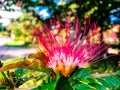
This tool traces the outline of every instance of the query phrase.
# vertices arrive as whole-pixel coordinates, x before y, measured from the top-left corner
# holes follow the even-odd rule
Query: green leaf
[[[101,78],[97,78],[98,81],[104,86],[110,88],[114,87],[110,85],[112,84],[110,84],[106,81]]]
[[[89,85],[97,89],[94,90],[106,90],[106,88],[104,86],[97,83],[90,83]]]
[[[83,78],[82,81],[84,83],[96,83],[96,82],[95,78]]]
[[[72,78],[75,79],[81,79],[85,77],[89,74],[90,70],[89,68],[80,68],[78,69],[72,74]]]
[[[80,90],[95,90],[91,88],[90,88],[88,84],[77,84],[73,86],[75,88],[73,89]]]
[[[41,89],[42,90],[47,90],[52,89],[50,90],[55,90],[56,83],[55,82],[51,82],[49,83],[48,83],[42,86]]]
[[[2,85],[0,85],[0,90],[6,90],[6,86]]]
[[[120,78],[118,76],[114,75],[110,75],[111,78],[115,81],[117,85],[120,85]]]
[[[59,75],[61,74],[58,74],[55,81],[50,81],[52,82],[45,83],[42,85],[32,89],[33,90],[55,90],[57,84],[61,76]]]
[[[39,87],[32,88],[32,90],[41,90],[41,86],[37,86]]]
[[[73,90],[68,79],[70,78],[65,77],[61,77],[58,82],[55,90]]]
[[[104,87],[114,90],[119,90],[114,88],[119,88],[120,84],[120,78],[116,75],[110,74],[112,75],[101,77],[103,78],[97,78],[98,82],[100,82]]]
[[[47,83],[46,83],[42,85],[32,89],[33,90],[55,90],[55,86],[56,86],[55,82],[49,82]]]
[[[119,70],[117,72],[120,76],[120,70]]]
[[[0,79],[3,78],[4,78],[1,72],[0,73]]]
[[[113,80],[115,79],[113,79],[109,76],[104,76],[106,77],[103,77],[106,81],[108,83],[113,87],[117,86],[119,84],[115,84],[117,83]]]
[[[26,69],[19,68],[15,70],[15,76],[20,78],[21,77],[26,73],[27,69]]]

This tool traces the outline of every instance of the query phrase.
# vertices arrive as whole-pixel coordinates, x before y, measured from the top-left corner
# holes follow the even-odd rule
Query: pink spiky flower
[[[97,32],[96,29],[97,27],[95,23],[91,25],[90,23],[90,19],[84,27],[84,31],[80,30],[81,26],[78,19],[75,19],[77,20],[71,23],[69,21],[65,21],[63,24],[60,20],[54,21],[56,20],[52,21],[52,19],[50,25],[44,24],[42,29],[36,28],[37,33],[36,34],[37,41],[40,42],[44,49],[45,53],[45,57],[46,57],[45,61],[45,65],[49,68],[52,68],[53,70],[56,74],[59,72],[64,76],[66,77],[70,75],[75,69],[77,67],[84,67],[85,64],[90,63],[90,64],[93,63],[97,62],[102,59],[103,59],[103,51],[107,50],[108,46],[104,45],[102,40],[100,38],[101,42],[102,43],[94,43],[94,41],[91,41],[91,37],[93,37],[96,33]],[[88,34],[90,30],[90,35],[88,35]]]

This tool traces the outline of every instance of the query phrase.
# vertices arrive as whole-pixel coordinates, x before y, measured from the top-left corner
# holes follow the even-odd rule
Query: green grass
[[[25,43],[25,41],[12,41],[7,43],[6,42],[5,46],[14,47],[26,47],[27,48],[32,47],[32,44],[28,43]]]
[[[24,45],[26,43],[23,41],[12,41],[10,42],[5,44],[5,46],[18,47],[20,47]]]

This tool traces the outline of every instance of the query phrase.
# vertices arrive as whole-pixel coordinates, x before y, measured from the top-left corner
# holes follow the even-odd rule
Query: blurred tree
[[[83,21],[83,19],[90,17],[94,21],[98,21],[98,24],[102,26],[106,26],[110,23],[109,19],[110,21],[109,15],[111,10],[116,8],[119,7],[120,3],[120,0],[8,0],[10,1],[6,0],[2,0],[1,2],[0,0],[0,4],[4,6],[5,8],[9,5],[15,4],[20,7],[22,7],[23,10],[29,11],[33,11],[38,18],[42,20],[43,20],[43,17],[39,17],[39,11],[37,14],[34,9],[37,6],[42,6],[50,8],[46,11],[49,15],[49,12],[53,12],[51,14],[51,16],[54,15],[62,16],[63,17],[66,13],[66,15],[70,15],[77,14],[79,18]],[[45,12],[41,12],[44,14],[45,14]],[[48,18],[50,18],[49,16]]]

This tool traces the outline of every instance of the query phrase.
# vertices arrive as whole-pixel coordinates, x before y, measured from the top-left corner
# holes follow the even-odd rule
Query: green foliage
[[[44,83],[40,86],[39,86],[36,88],[32,90],[68,90],[66,89],[71,90],[108,90],[106,89],[111,90],[120,90],[118,89],[120,86],[120,77],[117,75],[120,75],[119,73],[115,74],[110,74],[110,75],[97,78],[95,76],[91,75],[90,74],[90,69],[86,68],[82,68],[78,69],[74,72],[73,73],[70,77],[61,77],[63,76],[59,77],[59,78],[56,83],[56,80],[51,82]],[[56,85],[56,89],[55,87]]]
[[[89,74],[90,70],[91,69],[85,68],[87,69],[82,68],[77,69],[74,73],[73,73],[71,77],[74,79],[78,79],[79,78],[80,79],[81,77],[81,79],[85,77]]]
[[[0,72],[0,79],[4,77],[3,76]]]
[[[6,79],[4,80],[6,80],[4,84],[1,84],[0,89],[4,88],[9,85],[10,85],[9,88],[13,88],[11,86],[15,87],[19,87],[20,85],[24,85],[21,87],[23,87],[28,84],[29,87],[33,85],[32,84],[33,83],[35,84],[33,86],[37,85],[36,86],[35,88],[32,88],[32,90],[108,90],[119,90],[120,88],[120,79],[119,74],[120,76],[120,71],[116,71],[118,72],[105,76],[99,77],[94,76],[94,74],[91,74],[91,69],[87,68],[77,68],[70,76],[66,77],[64,77],[59,74],[57,76],[52,72],[47,73],[43,73],[39,74],[34,72],[34,76],[31,70],[31,75],[30,72],[29,74],[27,69],[23,69],[19,68],[15,70],[13,71],[15,72],[11,72],[3,73],[2,74],[4,78],[0,80]],[[30,83],[26,82],[27,81],[31,82],[31,85]],[[39,82],[39,84],[36,83]]]
[[[49,90],[50,89],[50,90],[55,90],[57,84],[60,78],[60,74],[57,75],[55,81],[51,80],[48,81],[47,83],[46,82],[43,82],[43,84],[41,86],[38,86],[39,87],[33,88],[32,90]],[[50,79],[50,78],[49,79]]]
[[[27,78],[22,76],[26,73],[26,70],[24,69],[16,69],[15,72],[11,72],[9,71],[5,72],[1,72],[1,73],[3,76],[2,80],[1,78],[0,81],[1,86],[0,89],[2,89],[4,87],[8,89],[12,89],[17,87],[24,83],[27,79],[25,79]]]
[[[5,44],[5,46],[16,47],[20,47],[25,45],[25,42],[23,41],[12,41],[10,42]]]
[[[113,90],[115,88],[120,86],[120,78],[116,75],[111,74],[111,75],[98,78],[91,76],[90,78],[90,75],[88,73],[86,74],[83,73],[85,72],[86,73],[87,71],[87,69],[82,69],[82,71],[83,75],[84,75],[84,77],[82,76],[81,78],[81,75],[79,76],[80,73],[78,73],[78,76],[77,74],[73,74],[74,76],[74,78],[72,75],[72,80],[74,80],[74,82],[77,82],[75,83],[72,83],[73,87],[74,85],[75,90],[83,89],[86,90],[106,90],[108,88],[111,90],[112,89]],[[76,72],[82,72],[79,70],[81,70],[81,69],[78,69]],[[77,78],[75,79],[75,75]],[[89,77],[87,77],[88,75]]]
[[[29,0],[25,1],[27,0],[19,0],[21,1],[16,0],[12,0],[11,2],[12,4],[16,4],[17,2],[22,3],[20,7],[24,8],[27,11],[31,12],[31,7],[33,8],[37,6],[46,6],[52,10],[53,10],[53,15],[55,15],[62,16],[64,19],[64,14],[70,14],[68,15],[76,14],[83,20],[85,18],[92,17],[90,18],[94,21],[98,21],[99,25],[106,25],[106,27],[109,23],[110,25],[109,19],[109,15],[111,10],[116,8],[119,7],[120,1],[120,0],[67,0],[67,3],[65,4],[63,4],[63,0],[59,0],[59,5],[58,5],[54,2],[52,1],[54,0],[34,0],[36,1]],[[4,2],[9,4],[6,4],[6,6],[10,6],[8,0],[4,0],[6,1]],[[36,16],[38,16],[37,14]],[[61,13],[62,12],[64,13]],[[41,19],[42,21],[42,18]]]
[[[24,46],[25,46],[34,42],[35,42],[35,41],[32,36],[32,30],[36,28],[34,27],[40,27],[41,23],[41,22],[37,20],[38,19],[34,17],[32,13],[23,12],[21,17],[17,19],[12,21],[6,28],[9,33],[9,37],[10,35],[11,37],[13,40],[13,41],[6,44],[8,46],[21,46],[19,45]]]
[[[90,85],[84,84],[77,84],[72,87],[76,90],[94,90],[88,86]]]
[[[69,78],[63,77],[61,75],[61,77],[58,82],[55,90],[72,90],[72,86],[70,85]]]
[[[21,77],[26,73],[27,69],[23,69],[19,68],[15,70],[15,77]]]
[[[41,82],[40,81],[39,82],[40,78],[42,82],[43,77],[45,79],[44,77],[48,77],[46,76],[50,74],[46,74],[45,71],[44,73],[40,73],[44,71],[40,71],[41,70],[40,68],[38,72],[37,74],[34,70],[34,74],[32,70],[34,69],[35,70],[34,68],[36,68],[36,65],[39,69],[39,64],[37,64],[41,62],[37,60],[32,62],[32,61],[20,59],[20,60],[16,62],[17,61],[13,60],[15,62],[13,63],[9,62],[11,61],[7,62],[3,62],[7,64],[5,65],[2,64],[4,63],[1,63],[0,72],[1,77],[0,82],[1,87],[0,89],[4,87],[2,86],[5,86],[5,88],[11,89],[21,86],[21,88],[23,84],[25,85],[24,83],[28,84],[25,82],[27,81],[31,81],[29,80],[34,81],[35,81],[35,83]],[[30,86],[30,85],[33,86],[34,86],[38,84],[31,84],[27,86],[31,87]],[[29,73],[30,71],[31,69],[31,73]],[[16,60],[18,60],[17,58]],[[10,70],[11,69],[13,70]]]
[[[92,68],[91,73],[110,73],[115,72],[120,69],[120,67],[118,65],[119,55],[117,59],[117,55],[116,57],[112,57],[105,60],[103,60],[90,66],[91,70]]]

